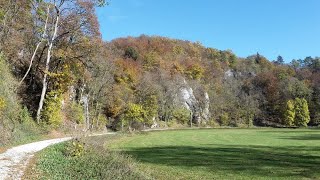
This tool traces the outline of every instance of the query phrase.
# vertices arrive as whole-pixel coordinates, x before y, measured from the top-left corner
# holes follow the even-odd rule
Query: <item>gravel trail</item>
[[[14,147],[1,154],[0,155],[0,180],[20,180],[23,175],[25,169],[28,164],[29,160],[33,157],[36,152],[40,151],[49,146],[52,145],[66,141],[70,140],[73,138],[71,137],[67,137],[63,138],[60,138],[48,140],[41,141]],[[103,133],[99,134],[89,135],[90,136],[99,136],[111,134],[116,134],[114,133]]]
[[[34,155],[34,153],[35,153],[51,145],[52,145],[73,139],[71,137],[67,137],[65,138],[61,138],[36,142],[19,146],[9,149],[5,152],[1,154],[0,155],[0,180],[11,180],[21,179],[21,178],[26,167],[29,161]]]

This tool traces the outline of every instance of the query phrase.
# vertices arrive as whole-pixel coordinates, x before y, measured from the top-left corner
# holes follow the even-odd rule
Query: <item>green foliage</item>
[[[13,137],[15,130],[16,127],[19,123],[19,113],[21,109],[19,103],[17,95],[14,90],[16,89],[17,82],[13,77],[13,76],[10,71],[10,68],[6,62],[4,57],[0,52],[0,133],[0,145],[6,143],[8,143]]]
[[[235,68],[237,64],[238,60],[237,62],[237,57],[233,54],[231,54],[228,61],[230,69],[231,68]]]
[[[144,61],[143,65],[144,69],[148,70],[152,70],[156,68],[157,67],[159,67],[159,62],[158,58],[159,58],[157,53],[154,51],[147,53],[144,57]]]
[[[221,126],[228,126],[230,124],[230,120],[229,115],[228,113],[224,112],[220,117],[219,121]]]
[[[303,81],[299,81],[298,79],[292,79],[287,82],[288,84],[287,86],[289,94],[293,97],[304,98],[310,97],[311,91]]]
[[[294,125],[295,117],[295,102],[293,100],[289,100],[288,102],[287,100],[286,107],[284,115],[284,124],[288,126],[290,126]]]
[[[4,98],[0,97],[0,112],[5,108],[6,104],[4,100]]]
[[[42,118],[46,124],[47,124],[53,127],[54,128],[58,128],[61,124],[63,120],[62,111],[62,97],[60,93],[56,91],[52,91],[46,94],[48,95],[46,96],[44,109],[42,114]]]
[[[190,116],[191,114],[189,110],[185,108],[177,108],[172,111],[172,120],[184,125],[188,124],[190,121],[191,116],[190,118]]]
[[[207,124],[209,126],[213,128],[218,127],[220,127],[219,123],[214,119],[210,119]]]
[[[64,153],[68,156],[73,157],[79,157],[84,155],[85,153],[85,143],[81,142],[79,139],[76,139],[72,140],[73,141],[67,143],[66,148]]]
[[[0,9],[0,22],[2,23],[5,17],[5,12],[4,14],[3,10]]]
[[[158,115],[158,99],[156,95],[145,95],[145,99],[143,103],[143,107],[145,119],[144,121],[149,124],[152,123],[152,119]]]
[[[26,107],[22,108],[19,104],[19,101],[16,93],[14,92],[17,87],[17,81],[13,77],[10,71],[9,65],[5,62],[4,57],[0,54],[0,100],[0,146],[6,144],[21,144],[32,141],[40,139],[42,133],[39,129],[35,123]]]
[[[21,123],[32,122],[33,120],[31,116],[27,107],[25,105],[20,112],[20,121]]]
[[[141,123],[144,122],[146,115],[146,111],[144,110],[142,105],[133,103],[129,103],[127,109],[124,113],[123,120],[124,123],[129,126],[129,130],[131,131],[132,124],[135,122]]]
[[[137,60],[139,56],[138,52],[133,47],[129,47],[125,50],[125,54],[123,55],[127,58],[130,58],[134,60]]]
[[[67,115],[68,119],[78,124],[82,124],[85,120],[83,109],[82,105],[78,103],[74,102],[72,102],[67,106],[69,106],[67,110]]]
[[[93,139],[94,145],[85,141],[85,152],[80,156],[66,156],[65,152],[69,146],[68,143],[64,143],[53,146],[46,149],[37,156],[37,161],[33,168],[28,169],[32,172],[27,172],[28,176],[27,179],[50,179],[61,180],[68,179],[72,180],[85,179],[104,179],[133,180],[140,179],[138,180],[151,179],[139,170],[136,162],[126,155],[120,154],[116,152],[107,150],[103,147],[104,141],[95,142],[98,140]]]
[[[308,104],[306,100],[304,99],[296,98],[295,101],[295,119],[294,123],[296,126],[305,127],[306,127],[310,120],[310,115],[308,107]]]

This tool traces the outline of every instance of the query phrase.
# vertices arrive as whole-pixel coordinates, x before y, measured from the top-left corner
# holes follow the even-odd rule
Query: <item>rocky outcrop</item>
[[[209,96],[207,92],[202,93],[200,92],[195,92],[201,96],[199,99],[196,98],[194,90],[189,86],[187,82],[183,78],[183,83],[179,88],[176,101],[178,106],[180,105],[181,106],[189,110],[192,116],[193,122],[194,123],[198,124],[202,122],[205,122],[209,120],[210,113],[209,112]]]

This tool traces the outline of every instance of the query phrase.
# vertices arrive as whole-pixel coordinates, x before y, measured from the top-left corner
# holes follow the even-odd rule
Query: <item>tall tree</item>
[[[276,64],[283,65],[284,64],[284,60],[282,56],[279,55],[277,58],[276,62],[275,60]]]
[[[288,102],[287,100],[286,107],[284,115],[284,124],[290,126],[294,125],[295,117],[296,116],[295,113],[296,115],[295,110],[295,105],[293,100],[289,100]]]
[[[304,98],[300,99],[301,98],[296,98],[295,101],[295,119],[294,124],[297,126],[306,127],[310,120],[310,115],[308,107],[308,103],[307,102]]]
[[[58,5],[57,5],[55,1],[53,5],[49,4],[48,6],[53,6],[53,7],[55,10],[54,26],[52,28],[52,34],[48,34],[49,37],[52,37],[48,39],[48,43],[47,56],[45,64],[45,68],[44,75],[42,82],[42,90],[38,108],[37,113],[37,123],[40,124],[41,112],[43,108],[44,101],[48,86],[47,77],[48,79],[48,73],[50,69],[50,60],[51,62],[53,44],[56,39],[58,31],[58,26],[60,18],[60,9],[62,4]],[[51,8],[49,7],[48,7],[49,9]]]

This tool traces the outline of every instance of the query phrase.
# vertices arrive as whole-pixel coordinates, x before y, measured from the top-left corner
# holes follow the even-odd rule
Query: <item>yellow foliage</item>
[[[54,128],[58,128],[61,124],[63,119],[62,112],[62,100],[61,95],[59,92],[55,91],[52,91],[47,94],[45,102],[45,105],[42,117],[45,122],[50,125],[54,127]]]
[[[3,98],[0,97],[0,116],[2,114],[1,111],[5,108],[6,104]]]
[[[189,66],[185,72],[185,73],[189,78],[197,80],[203,77],[204,71],[204,69],[200,66],[196,64]]]
[[[184,49],[180,46],[174,46],[173,49],[174,54],[177,55],[184,54]]]
[[[6,104],[3,98],[1,96],[0,99],[0,110],[2,110],[5,106]]]

